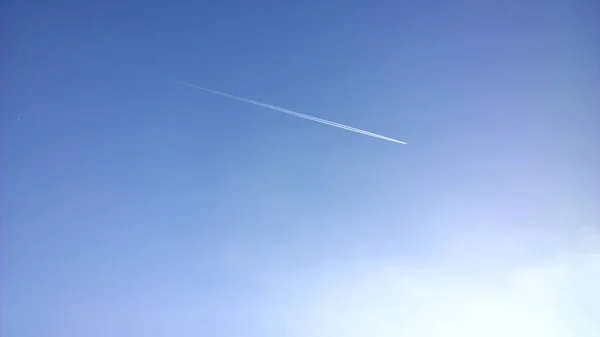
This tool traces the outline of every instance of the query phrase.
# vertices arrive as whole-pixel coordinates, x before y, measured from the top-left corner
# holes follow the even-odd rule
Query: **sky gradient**
[[[600,215],[600,7],[595,0],[564,0],[339,2],[195,1],[7,1],[0,4],[0,193],[0,335],[6,337],[187,336],[358,336],[597,336],[600,295]],[[400,145],[319,124],[142,75],[140,69],[356,127],[409,143]]]

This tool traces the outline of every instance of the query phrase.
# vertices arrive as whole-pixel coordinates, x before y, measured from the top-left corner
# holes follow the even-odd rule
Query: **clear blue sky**
[[[552,264],[577,250],[579,229],[600,224],[599,75],[600,10],[594,0],[569,0],[328,2],[324,1],[58,1],[8,0],[0,5],[0,180],[1,261],[0,334],[5,337],[62,336],[388,336],[403,313],[381,324],[388,328],[350,328],[378,310],[378,304],[363,305],[390,281],[381,268],[422,280],[417,282],[450,294],[469,283],[499,292],[512,269]],[[333,128],[141,75],[135,69],[143,69],[379,133],[408,142],[400,145]],[[394,302],[394,310],[416,315],[412,306],[430,302],[420,299]],[[430,321],[405,335],[429,336]],[[592,311],[571,295],[573,312]],[[564,319],[567,325],[582,328],[586,323]],[[435,279],[453,278],[440,286]]]

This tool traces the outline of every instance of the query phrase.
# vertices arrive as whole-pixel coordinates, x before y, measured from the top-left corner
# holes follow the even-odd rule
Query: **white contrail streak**
[[[168,77],[161,77],[164,79],[171,82],[190,87],[217,95],[248,103],[270,109],[285,113],[290,115],[309,120],[331,126],[369,136],[393,142],[401,144],[408,144],[405,142],[401,141],[381,135],[364,130],[352,127],[323,119],[300,113],[295,111],[272,105],[248,99],[222,92],[190,83]]]

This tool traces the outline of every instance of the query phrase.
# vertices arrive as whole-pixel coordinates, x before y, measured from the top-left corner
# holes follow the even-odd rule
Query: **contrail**
[[[165,80],[182,85],[225,97],[270,109],[288,114],[294,116],[316,122],[335,127],[373,137],[401,144],[407,144],[406,142],[398,140],[374,133],[342,124],[319,118],[301,113],[291,110],[276,106],[261,102],[248,99],[230,94],[201,86],[168,77],[161,77]]]

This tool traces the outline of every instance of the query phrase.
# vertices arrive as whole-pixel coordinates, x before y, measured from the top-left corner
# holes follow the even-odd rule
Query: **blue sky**
[[[600,223],[600,154],[598,7],[593,1],[459,1],[336,2],[184,1],[50,1],[4,1],[1,6],[2,61],[0,65],[1,291],[1,336],[341,336],[435,335],[432,325],[452,335],[446,321],[485,306],[479,291],[495,294],[497,307],[488,326],[510,326],[509,336],[517,333],[579,336],[595,327],[586,315],[598,308],[583,303],[594,296],[589,274],[600,279],[599,250],[581,248]],[[342,123],[408,142],[400,145],[333,128],[141,75],[138,68]],[[497,320],[530,283],[547,285],[547,292],[530,299],[531,308],[556,308],[527,329],[514,323],[514,317]],[[482,335],[477,326],[456,333],[461,336]],[[462,303],[451,296],[472,291]],[[559,302],[543,303],[558,293]],[[398,294],[392,304],[379,303]],[[455,303],[441,309],[436,303]]]

